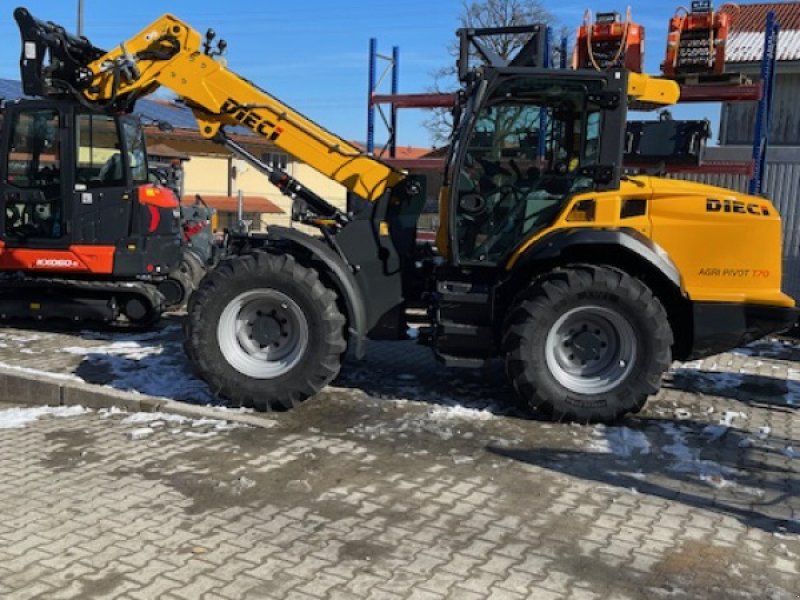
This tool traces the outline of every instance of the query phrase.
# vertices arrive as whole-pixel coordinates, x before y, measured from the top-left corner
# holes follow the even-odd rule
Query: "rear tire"
[[[185,347],[198,375],[208,382],[214,392],[238,404],[261,411],[291,409],[315,394],[336,377],[341,367],[341,356],[346,349],[344,334],[345,319],[338,308],[336,294],[322,284],[316,271],[301,265],[290,255],[271,255],[263,251],[227,260],[208,275],[193,295],[189,304]]]
[[[671,363],[672,332],[664,307],[645,284],[623,272],[610,267],[576,265],[558,270],[543,277],[528,289],[511,312],[503,341],[508,375],[521,401],[531,408],[541,410],[555,419],[566,419],[584,422],[613,422],[627,413],[640,411],[648,397],[659,390],[662,376]]]

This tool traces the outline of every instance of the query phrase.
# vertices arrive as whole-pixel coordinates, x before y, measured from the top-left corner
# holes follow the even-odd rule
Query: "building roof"
[[[432,150],[429,148],[424,148],[408,146],[398,146],[396,150],[397,159],[417,159],[425,156]]]
[[[262,196],[245,195],[244,198],[244,212],[249,213],[274,214],[284,214],[284,211],[267,198]],[[238,197],[232,196],[208,195],[201,194],[202,198],[210,208],[213,208],[220,212],[238,212]],[[195,205],[195,195],[187,195],[182,198],[182,205],[187,206]]]
[[[158,156],[168,158],[184,160],[187,160],[191,159],[189,155],[179,151],[166,144],[160,143],[161,144],[148,145],[148,156]]]
[[[724,10],[734,17],[731,27],[731,32],[765,32],[766,14],[770,11],[774,12],[782,31],[791,30],[800,30],[800,2],[739,4],[740,12],[736,15],[736,10],[732,8]]]
[[[408,146],[404,146],[398,145],[396,149],[396,159],[416,159],[424,157],[431,152],[431,148],[427,148]],[[366,144],[358,141],[351,141],[349,142],[363,152],[366,152]],[[376,151],[383,148],[383,145],[376,144]],[[383,158],[388,158],[388,150],[386,154]]]
[[[740,11],[737,16],[735,9],[730,9],[733,20],[726,47],[726,62],[734,63],[760,62],[763,56],[764,36],[767,14],[773,11],[780,26],[777,57],[779,61],[800,61],[800,2],[787,2],[785,3],[761,3],[740,5]]]

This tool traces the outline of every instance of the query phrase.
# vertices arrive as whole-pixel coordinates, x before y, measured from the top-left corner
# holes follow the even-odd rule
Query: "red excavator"
[[[168,187],[149,182],[147,153],[142,126],[136,117],[79,102],[68,90],[46,94],[28,69],[22,69],[25,98],[3,101],[0,105],[0,268],[0,318],[59,318],[116,321],[142,326],[153,323],[164,310],[183,305],[203,273],[196,273],[199,261],[184,244],[178,199]],[[63,55],[56,58],[63,62],[82,61],[103,55],[84,38],[72,36],[56,25],[46,24],[42,33],[51,40],[65,39]],[[27,63],[45,41],[23,43],[22,65]],[[18,14],[22,27],[34,26],[29,15]]]

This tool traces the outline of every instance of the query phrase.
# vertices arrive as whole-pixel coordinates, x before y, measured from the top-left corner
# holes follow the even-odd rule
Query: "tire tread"
[[[642,409],[649,396],[658,392],[663,374],[670,366],[673,336],[665,309],[644,283],[621,270],[608,266],[577,264],[559,268],[537,280],[519,295],[509,315],[502,344],[506,357],[506,372],[520,400],[530,408],[540,411],[556,420],[568,419],[583,422],[614,422],[627,413],[636,413]],[[544,325],[542,316],[578,293],[595,290],[618,294],[637,310],[652,329],[648,334],[653,350],[645,372],[630,376],[618,389],[608,393],[610,402],[581,406],[570,401],[570,393],[562,388],[562,394],[556,393],[542,383],[541,365],[536,365],[526,354],[524,348]]]

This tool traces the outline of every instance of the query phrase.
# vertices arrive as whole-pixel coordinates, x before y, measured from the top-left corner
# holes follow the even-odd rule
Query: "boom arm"
[[[362,153],[358,148],[305,117],[249,81],[234,73],[212,56],[207,42],[204,53],[202,35],[169,13],[163,16],[117,48],[102,55],[82,37],[81,44],[92,48],[92,53],[83,53],[87,64],[63,65],[69,59],[74,59],[68,50],[60,60],[55,53],[77,41],[57,26],[33,19],[26,9],[17,9],[15,15],[23,33],[24,48],[22,60],[23,74],[32,67],[42,69],[43,38],[51,51],[55,65],[50,72],[60,76],[61,81],[50,81],[51,87],[80,94],[83,101],[93,106],[122,111],[130,111],[137,99],[150,94],[162,86],[172,90],[190,106],[198,123],[201,135],[209,139],[217,139],[222,127],[240,125],[269,140],[277,147],[296,157],[364,199],[374,201],[405,178],[403,173],[376,159]],[[35,40],[27,42],[25,30],[35,28]],[[49,40],[60,35],[64,37],[54,43]],[[64,77],[67,72],[75,76]]]

